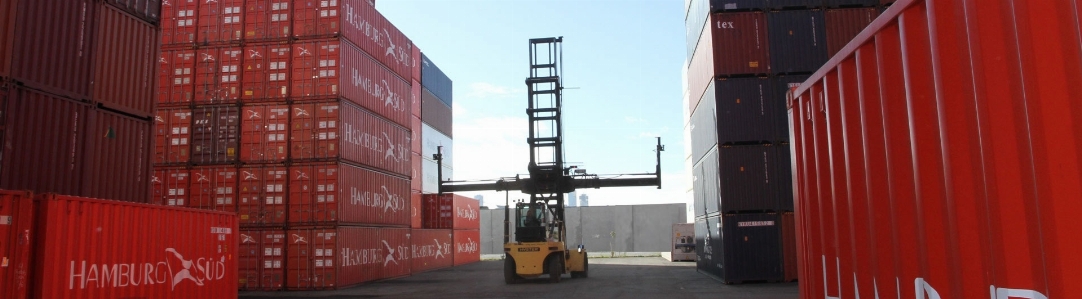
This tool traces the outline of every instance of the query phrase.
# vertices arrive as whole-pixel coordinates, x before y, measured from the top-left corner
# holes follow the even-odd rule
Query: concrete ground
[[[311,292],[242,292],[239,297],[248,299],[267,298],[478,298],[711,298],[742,298],[779,299],[798,298],[797,283],[726,285],[695,271],[695,262],[670,262],[661,257],[590,258],[590,278],[573,279],[565,273],[560,283],[550,284],[545,278],[521,284],[507,285],[503,282],[502,271],[503,262],[499,260],[487,260],[472,264],[452,268],[417,274],[403,278],[366,284],[342,290]]]

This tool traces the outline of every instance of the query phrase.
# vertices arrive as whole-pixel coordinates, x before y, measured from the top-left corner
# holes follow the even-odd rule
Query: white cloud
[[[466,95],[468,98],[479,99],[498,99],[510,97],[518,93],[522,93],[524,89],[518,88],[514,88],[506,86],[501,86],[486,82],[475,82],[468,85],[469,90]]]
[[[647,120],[643,118],[639,118],[630,116],[625,116],[625,121],[630,124],[643,124],[647,123]]]
[[[456,118],[460,119],[468,115],[468,110],[466,110],[460,102],[453,102],[452,107],[452,109],[453,117]]]

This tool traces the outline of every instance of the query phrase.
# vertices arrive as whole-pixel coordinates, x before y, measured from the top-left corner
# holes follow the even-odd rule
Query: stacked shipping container
[[[686,18],[688,63],[687,80],[687,134],[691,140],[688,161],[691,166],[699,244],[700,270],[729,283],[792,280],[784,275],[782,248],[794,241],[783,237],[782,214],[793,211],[788,128],[785,116],[785,93],[790,86],[801,82],[878,15],[878,1],[864,0],[827,1],[817,0],[783,0],[761,1],[724,0],[718,1],[694,0],[689,2]]]
[[[453,235],[454,255],[453,264],[456,266],[480,261],[479,239],[480,235],[480,204],[477,200],[456,194],[447,194],[424,194],[422,202],[422,222],[425,229],[449,230]]]

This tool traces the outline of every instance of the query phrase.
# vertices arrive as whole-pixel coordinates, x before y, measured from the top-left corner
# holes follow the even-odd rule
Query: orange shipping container
[[[480,231],[475,229],[471,230],[453,230],[454,253],[454,266],[458,266],[472,263],[480,261]]]
[[[414,274],[450,267],[454,265],[454,256],[453,231],[449,229],[413,229],[411,232],[411,260],[412,266],[410,271]]]

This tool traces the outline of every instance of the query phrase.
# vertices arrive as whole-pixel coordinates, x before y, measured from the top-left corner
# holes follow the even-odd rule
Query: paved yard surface
[[[245,299],[268,298],[516,298],[670,298],[675,299],[698,298],[736,298],[787,299],[798,298],[797,283],[726,285],[696,272],[694,262],[670,262],[660,257],[630,257],[626,258],[590,258],[590,278],[572,279],[566,273],[559,284],[548,283],[545,279],[514,285],[505,285],[502,276],[502,261],[485,261],[453,268],[417,274],[404,278],[366,284],[342,290],[311,292],[243,292],[239,295]]]

